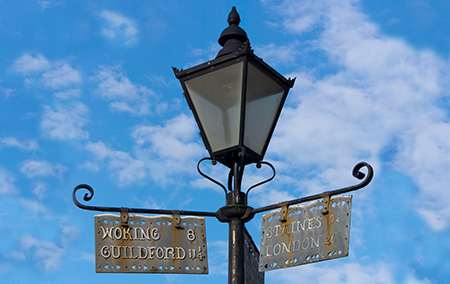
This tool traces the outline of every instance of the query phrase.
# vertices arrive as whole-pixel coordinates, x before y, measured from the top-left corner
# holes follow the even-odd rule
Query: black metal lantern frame
[[[173,68],[175,75],[180,81],[183,88],[185,97],[198,125],[202,139],[211,157],[230,168],[238,161],[243,161],[243,165],[261,161],[266,151],[289,90],[293,86],[295,79],[287,79],[280,74],[254,54],[247,39],[238,50],[218,57],[212,60],[185,70],[180,70]],[[195,102],[195,92],[189,84],[197,79],[197,85],[205,91],[215,92],[219,88],[225,87],[227,78],[220,73],[229,73],[227,69],[233,72],[236,81],[231,83],[236,92],[240,92],[239,102],[237,104],[240,108],[236,117],[230,119],[238,119],[238,128],[234,136],[235,142],[223,147],[215,147],[212,135],[213,130],[209,129],[206,124],[211,122],[210,118],[205,119],[202,115],[199,106],[200,102]],[[269,97],[271,108],[269,113],[265,113],[264,107],[259,106],[253,110],[249,105],[262,94],[264,101]],[[227,104],[227,98],[218,98],[217,104]],[[222,86],[214,85],[215,81],[220,82]]]

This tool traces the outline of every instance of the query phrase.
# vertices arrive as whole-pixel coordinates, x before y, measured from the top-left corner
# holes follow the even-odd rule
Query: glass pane
[[[238,145],[239,141],[239,133],[242,84],[243,62],[235,64],[189,80],[185,82],[187,88],[195,109],[202,125],[209,143],[213,152]]]
[[[283,98],[285,90],[277,83],[250,63],[249,62],[248,67],[247,100],[246,107],[244,145],[261,155],[265,145],[266,140],[270,139],[269,134],[273,124],[276,123],[275,118]]]

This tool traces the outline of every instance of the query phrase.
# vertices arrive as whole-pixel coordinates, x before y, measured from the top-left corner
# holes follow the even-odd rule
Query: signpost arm
[[[122,212],[123,207],[110,207],[92,206],[81,204],[76,198],[76,192],[81,189],[85,189],[90,191],[84,195],[83,200],[87,201],[91,200],[94,194],[92,187],[86,184],[79,184],[74,190],[72,196],[73,201],[75,205],[82,209],[86,210],[106,212]],[[129,213],[157,214],[162,214],[173,215],[174,211],[175,210],[153,209],[131,208],[127,208]],[[189,211],[181,210],[176,212],[180,215],[200,216],[205,217],[217,217],[216,212]]]
[[[284,204],[288,206],[292,205],[311,201],[323,198],[327,195],[331,196],[336,195],[343,194],[349,192],[358,190],[368,185],[371,181],[373,177],[374,173],[373,169],[371,165],[365,162],[360,162],[354,167],[352,172],[354,177],[358,179],[364,179],[362,182],[356,185],[330,191],[322,193],[304,197],[280,203],[270,205],[258,208],[252,210],[252,213],[255,214],[279,208]],[[366,166],[368,172],[365,174],[359,170]]]

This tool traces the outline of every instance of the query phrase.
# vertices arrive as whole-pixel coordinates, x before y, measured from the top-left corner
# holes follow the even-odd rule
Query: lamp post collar
[[[235,7],[234,6],[228,16],[228,20],[229,27],[225,28],[222,33],[218,41],[222,48],[219,52],[216,58],[236,51],[241,48],[244,43],[248,41],[247,33],[239,26],[240,21],[240,17],[237,12]]]

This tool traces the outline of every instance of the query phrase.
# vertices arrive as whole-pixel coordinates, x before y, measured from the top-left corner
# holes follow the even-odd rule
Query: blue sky
[[[228,226],[212,218],[206,220],[210,275],[96,274],[94,259],[94,215],[99,213],[81,210],[71,200],[72,189],[82,182],[94,187],[95,195],[88,205],[214,211],[225,204],[223,191],[197,174],[196,162],[207,155],[196,126],[171,67],[186,68],[214,58],[220,47],[217,42],[232,6],[236,6],[255,53],[285,76],[298,78],[289,95],[265,158],[276,166],[277,176],[273,182],[251,191],[248,205],[258,207],[358,183],[351,175],[352,167],[361,160],[374,166],[375,178],[369,186],[353,194],[349,257],[291,268],[266,272],[266,283],[288,282],[343,283],[446,283],[450,277],[450,210],[448,206],[450,177],[450,79],[450,35],[448,31],[450,4],[446,1],[358,1],[354,0],[288,1],[57,1],[50,0],[0,1],[0,179],[0,276],[3,283],[112,283],[154,281],[158,283],[226,283]],[[247,226],[259,246],[262,215],[258,214]],[[248,169],[243,184],[250,185],[269,173]],[[219,166],[213,170],[216,177],[225,181],[228,172]]]

